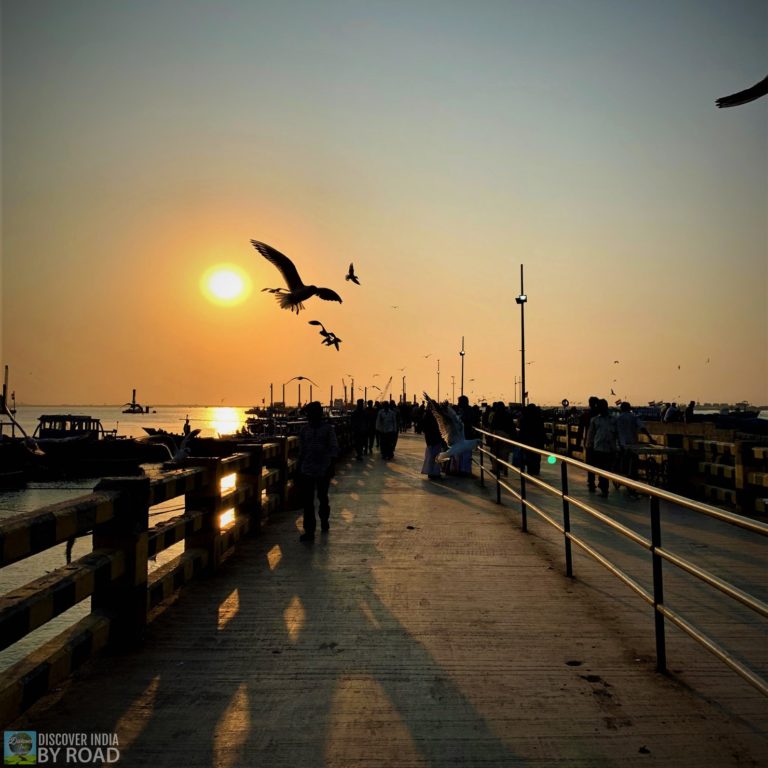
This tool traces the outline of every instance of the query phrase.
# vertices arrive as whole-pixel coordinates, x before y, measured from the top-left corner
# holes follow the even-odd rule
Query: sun
[[[200,283],[203,294],[211,301],[217,304],[229,306],[240,303],[251,293],[251,282],[246,272],[236,265],[230,264],[218,264],[208,269],[202,277]]]

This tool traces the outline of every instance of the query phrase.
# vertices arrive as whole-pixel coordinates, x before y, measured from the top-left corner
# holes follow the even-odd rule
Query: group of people
[[[651,443],[655,441],[639,418],[633,413],[629,402],[625,401],[621,402],[619,415],[615,416],[611,413],[606,400],[591,396],[589,400],[589,409],[581,415],[577,436],[577,445],[583,449],[586,463],[607,471],[616,471],[630,478],[637,478],[637,457],[631,446],[639,443],[639,434],[645,434]],[[596,481],[596,473],[588,472],[587,483],[590,493],[599,490],[601,496],[607,497],[609,490],[609,480],[601,475]],[[627,492],[632,496],[638,495],[631,488]]]
[[[472,476],[472,450],[467,450],[444,462],[437,458],[448,447],[430,402],[415,406],[385,401],[381,403],[359,399],[351,415],[351,433],[357,461],[362,461],[364,455],[372,455],[376,444],[383,460],[392,460],[399,433],[413,424],[416,432],[423,434],[426,446],[421,473],[431,480],[439,480],[444,473],[459,476]],[[454,409],[463,426],[465,439],[474,439],[478,425],[499,438],[491,440],[496,466],[502,474],[507,474],[510,463],[533,476],[540,475],[541,453],[512,446],[506,440],[512,440],[538,450],[544,449],[546,437],[543,414],[539,406],[530,403],[521,408],[496,402],[482,412],[477,406],[471,407],[467,397],[461,395]],[[577,448],[583,449],[585,462],[599,469],[618,472],[630,478],[637,478],[637,456],[631,447],[639,442],[639,434],[645,434],[651,443],[656,443],[627,401],[621,402],[618,416],[611,413],[607,400],[592,396],[589,400],[589,408],[578,417]],[[301,541],[313,541],[316,529],[315,496],[318,500],[321,531],[326,532],[330,529],[328,492],[338,453],[338,445],[334,427],[323,420],[323,411],[320,402],[312,402],[306,408],[307,423],[301,431],[300,483],[304,510],[304,530]],[[586,476],[589,490],[608,497],[610,482],[604,477],[590,471]]]

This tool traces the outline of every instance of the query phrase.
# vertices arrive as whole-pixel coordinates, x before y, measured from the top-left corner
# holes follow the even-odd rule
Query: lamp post
[[[405,375],[403,375],[402,380],[402,402],[406,404],[406,379]]]
[[[462,336],[462,345],[460,353],[461,363],[461,378],[460,393],[463,397],[464,393],[464,358],[465,354],[464,345],[464,336]]]
[[[354,405],[355,404],[354,395],[354,375],[350,374],[346,375],[349,376],[351,380],[350,395],[350,405]]]
[[[523,263],[520,266],[520,278],[521,284],[520,293],[515,299],[516,303],[520,306],[521,312],[521,400],[521,404],[524,408],[526,400],[525,375],[525,347],[524,324],[524,307],[527,300],[527,296],[524,292],[523,274],[524,272]]]
[[[270,383],[270,408],[272,408],[274,403],[273,398],[273,383]]]
[[[452,402],[455,403],[455,376],[453,375],[451,376],[452,390]],[[462,393],[463,395],[463,390]]]

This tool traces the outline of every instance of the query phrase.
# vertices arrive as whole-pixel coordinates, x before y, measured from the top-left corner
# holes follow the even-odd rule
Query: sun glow
[[[201,279],[201,289],[203,293],[210,301],[222,305],[233,305],[241,302],[251,293],[251,282],[246,272],[236,265],[228,264],[219,264],[207,270]]]

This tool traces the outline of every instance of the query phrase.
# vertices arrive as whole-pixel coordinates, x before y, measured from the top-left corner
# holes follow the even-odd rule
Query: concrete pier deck
[[[754,766],[768,764],[768,701],[717,660],[671,627],[668,631],[669,678],[655,671],[652,611],[599,566],[577,556],[575,580],[564,576],[562,548],[554,533],[531,517],[529,534],[521,533],[516,505],[496,506],[493,491],[481,489],[475,479],[448,478],[437,484],[419,475],[424,444],[420,435],[401,436],[394,461],[342,459],[332,492],[332,530],[310,546],[298,542],[298,512],[285,514],[258,537],[246,541],[215,576],[192,585],[150,625],[143,648],[98,659],[85,666],[62,691],[49,696],[11,727],[50,732],[117,732],[122,766],[254,768],[517,766]]]

